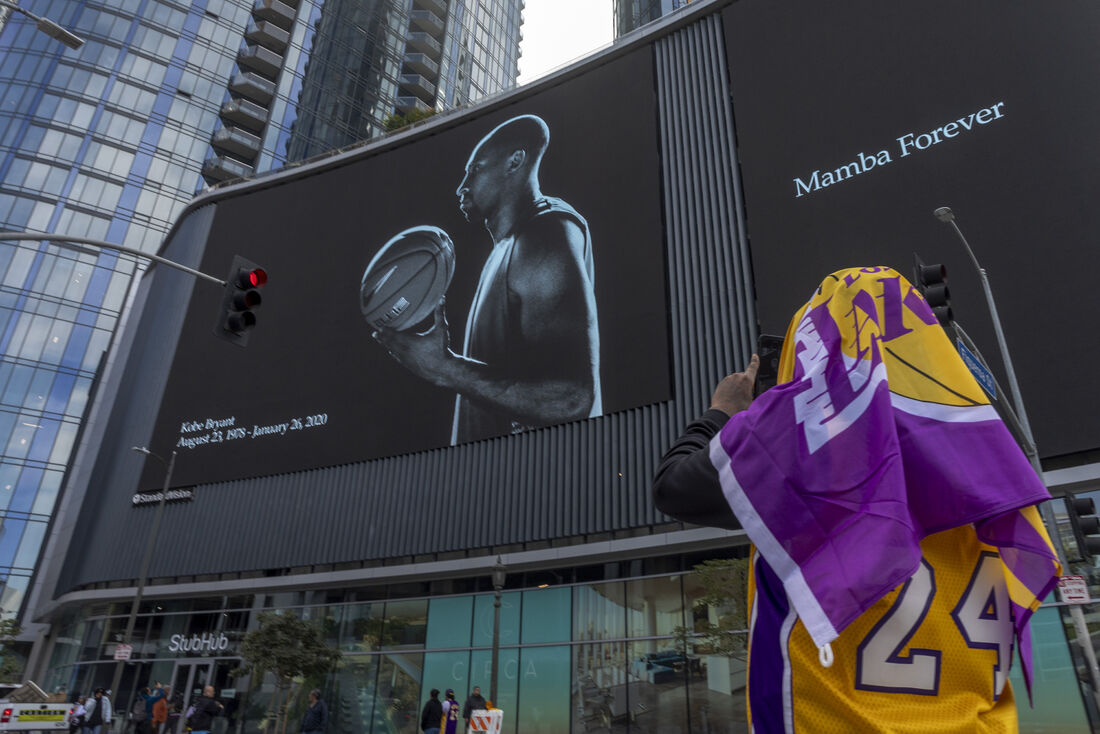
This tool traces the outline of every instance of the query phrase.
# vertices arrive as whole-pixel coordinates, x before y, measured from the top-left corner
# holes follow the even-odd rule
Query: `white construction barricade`
[[[503,711],[499,709],[493,709],[489,710],[474,710],[471,715],[469,731],[480,732],[488,732],[498,734],[502,731]]]

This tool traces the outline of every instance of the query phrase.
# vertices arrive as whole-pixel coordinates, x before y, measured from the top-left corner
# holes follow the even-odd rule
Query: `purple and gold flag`
[[[726,498],[757,549],[779,577],[795,610],[817,646],[824,647],[873,603],[912,576],[921,560],[920,540],[942,530],[973,523],[980,541],[996,548],[1002,560],[1026,680],[1030,689],[1030,643],[1026,621],[1055,584],[1061,568],[1034,505],[1050,496],[917,291],[895,271],[882,267],[844,269],[829,276],[791,322],[780,363],[780,384],[759,397],[748,410],[732,417],[711,443],[711,461],[717,468]]]

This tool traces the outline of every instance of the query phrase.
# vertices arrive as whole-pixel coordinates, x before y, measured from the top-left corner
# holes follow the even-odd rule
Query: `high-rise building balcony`
[[[293,23],[296,12],[294,8],[279,0],[255,0],[252,12],[254,18],[258,20],[264,20],[272,22],[282,28],[289,30]]]
[[[406,113],[413,110],[417,110],[425,112],[430,111],[432,108],[416,96],[397,96],[395,100],[395,106],[401,112]]]
[[[447,0],[414,0],[413,5],[413,9],[425,9],[431,11],[437,16],[442,18],[446,18],[448,5]]]
[[[436,92],[436,85],[429,81],[419,74],[400,74],[399,81],[402,89],[411,92],[415,95],[429,104],[434,103]]]
[[[275,83],[262,77],[254,72],[242,71],[233,77],[227,88],[232,92],[266,106],[274,96],[276,89]]]
[[[266,77],[273,78],[277,77],[283,62],[283,56],[267,48],[257,45],[246,45],[238,54],[238,63],[243,67],[247,67],[261,73]]]
[[[256,131],[262,130],[267,121],[269,112],[267,108],[245,99],[233,98],[223,104],[219,111],[219,115],[222,119]]]
[[[283,52],[289,42],[289,32],[268,21],[261,21],[251,20],[246,28],[245,37],[248,41],[259,44],[277,52]]]
[[[405,70],[420,74],[430,79],[434,79],[438,78],[440,68],[438,64],[425,54],[421,53],[409,53],[405,55],[404,62]]]
[[[207,159],[204,163],[202,169],[202,175],[209,181],[222,181],[235,178],[242,178],[252,175],[253,167],[229,157],[219,155]]]
[[[232,126],[227,126],[215,131],[211,140],[212,145],[249,161],[253,160],[258,153],[262,145],[260,137],[240,128]]]
[[[412,10],[410,13],[411,27],[424,31],[438,38],[442,35],[445,29],[445,21],[430,10]]]
[[[435,60],[440,58],[442,51],[442,47],[440,43],[429,34],[421,31],[408,33],[408,46],[416,51],[426,54]]]

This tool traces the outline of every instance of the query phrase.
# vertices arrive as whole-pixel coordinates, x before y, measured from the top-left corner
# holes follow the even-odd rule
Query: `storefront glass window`
[[[675,634],[677,628],[684,626],[683,603],[680,576],[671,576],[630,581],[626,583],[627,623],[627,637],[643,637]]]
[[[381,731],[390,734],[416,734],[419,730],[419,710],[417,706],[421,682],[421,675],[424,655],[420,653],[389,653],[381,656],[377,680],[377,691],[375,705],[375,732]],[[385,728],[379,730],[377,721],[379,717],[378,712],[385,721]]]
[[[103,640],[103,632],[104,620],[90,620],[84,630],[83,645],[80,656],[81,660],[95,660],[99,658],[101,650],[101,644]]]
[[[621,582],[606,583],[578,586],[573,588],[573,633],[575,639],[585,641],[595,641],[621,638],[625,636],[625,585]]]
[[[473,596],[461,596],[432,599],[430,603],[426,636],[426,648],[431,649],[465,647],[470,644],[473,613]]]
[[[688,657],[692,662],[689,684],[690,713],[692,730],[711,731],[720,721],[724,727],[730,722],[730,731],[736,734],[748,734],[745,687],[747,682],[745,645],[741,644],[739,653],[731,656],[709,654],[709,648],[698,646],[689,649]],[[697,659],[699,668],[694,668]]]
[[[423,682],[420,698],[420,711],[429,698],[430,690],[434,688],[440,691],[439,700],[443,701],[445,691],[450,688],[456,691],[456,697],[463,695],[467,688],[470,675],[470,653],[466,650],[458,652],[444,652],[428,653],[424,655]]]
[[[1033,687],[1034,706],[1029,706],[1025,685],[1018,660],[1013,662],[1010,672],[1010,679],[1016,698],[1021,731],[1052,731],[1083,734],[1089,730],[1082,700],[1081,689],[1088,691],[1087,684],[1088,677],[1084,669],[1077,670],[1070,656],[1065,629],[1062,619],[1058,608],[1041,608],[1032,617],[1029,624],[1032,637]],[[1096,605],[1084,605],[1083,610],[1088,620],[1094,617]],[[1046,601],[1053,601],[1053,593]]]
[[[472,643],[474,647],[491,646],[493,638],[494,612],[494,598],[493,593],[475,596],[473,634]],[[502,593],[500,621],[500,645],[518,644],[519,640],[521,593],[517,592]]]
[[[683,728],[687,719],[688,685],[698,682],[705,687],[705,678],[699,658],[685,654],[683,647],[673,639],[639,641],[628,645],[629,668],[627,672],[626,701],[620,703],[616,710],[620,717],[624,712],[632,734],[643,732],[647,734]],[[712,731],[717,721],[711,721],[711,728],[701,731]]]
[[[572,698],[570,708],[573,718],[573,731],[612,730],[613,722],[625,715],[628,682],[625,660],[626,643],[604,643],[572,646]]]
[[[525,734],[558,734],[569,731],[570,721],[570,648],[565,646],[523,648],[521,652],[518,673],[520,687],[518,704],[515,710],[517,729]]]
[[[347,656],[340,664],[334,686],[339,697],[339,710],[349,712],[341,723],[344,730],[351,732],[372,732],[372,722],[379,724],[375,731],[385,731],[385,713],[378,710],[376,702],[379,656]]]
[[[385,622],[382,632],[381,649],[388,650],[415,648],[423,648],[426,636],[428,601],[424,600],[387,602],[385,606]]]
[[[339,607],[339,648],[346,652],[365,652],[379,649],[382,630],[384,605],[380,603],[362,603]]]
[[[188,619],[189,615],[183,614],[171,614],[167,615],[159,615],[153,618],[149,631],[149,643],[153,648],[155,657],[176,657],[179,653],[171,649],[173,636],[183,636],[187,633]]]
[[[522,623],[522,639],[525,644],[553,642],[565,642],[571,640],[571,609],[572,589],[568,587],[530,590],[523,592]]]

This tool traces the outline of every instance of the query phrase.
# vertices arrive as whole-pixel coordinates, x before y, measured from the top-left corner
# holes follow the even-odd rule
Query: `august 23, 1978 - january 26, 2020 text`
[[[255,439],[275,437],[284,437],[296,431],[325,427],[328,423],[328,413],[318,413],[309,415],[289,418],[282,422],[250,425],[246,422],[239,422],[236,416],[185,421],[181,423],[179,439],[174,447],[192,449],[202,446],[243,439]]]

